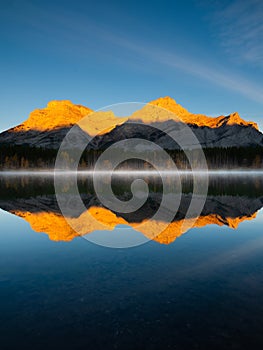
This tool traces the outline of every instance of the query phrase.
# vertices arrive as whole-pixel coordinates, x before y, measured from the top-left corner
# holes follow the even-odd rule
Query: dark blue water
[[[68,242],[55,242],[50,240],[46,234],[33,232],[28,223],[16,216],[1,210],[0,215],[1,230],[0,237],[0,329],[1,349],[19,349],[23,348],[44,349],[220,349],[261,349],[263,345],[262,325],[263,321],[263,211],[258,211],[256,219],[243,221],[236,230],[223,226],[212,225],[201,228],[193,228],[170,244],[166,245],[153,241],[134,248],[124,249],[111,249],[96,245],[80,237]]]
[[[0,286],[1,328],[1,349],[16,349],[26,346],[39,349],[45,348],[84,349],[130,349],[141,348],[150,349],[223,348],[244,349],[249,347],[260,348],[263,344],[262,326],[263,316],[263,241],[262,231],[263,217],[260,212],[256,220],[242,223],[237,231],[224,227],[212,226],[200,229],[193,229],[169,245],[162,245],[156,242],[151,242],[135,248],[121,250],[99,247],[79,237],[68,243],[50,241],[46,235],[33,232],[25,221],[8,213],[1,212],[0,260],[1,272]]]

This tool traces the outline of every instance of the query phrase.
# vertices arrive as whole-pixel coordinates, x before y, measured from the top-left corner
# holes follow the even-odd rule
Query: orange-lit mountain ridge
[[[67,100],[62,100],[58,101],[50,101],[45,108],[41,109],[37,109],[30,113],[29,118],[24,122],[12,130],[16,131],[37,130],[42,131],[46,131],[51,130],[56,128],[67,127],[71,126],[77,123],[84,117],[92,112],[92,110],[86,107],[79,105],[74,105],[71,101]]]
[[[80,105],[76,105],[68,100],[58,100],[56,101],[50,101],[44,109],[37,109],[32,112],[27,120],[13,129],[14,131],[27,130],[37,130],[42,131],[47,130],[51,130],[55,128],[68,127],[80,122],[84,117],[89,115],[86,122],[90,121],[92,125],[96,119],[97,129],[101,129],[105,126],[105,122],[109,117],[109,112],[96,112],[87,107]],[[174,117],[175,121],[179,119],[188,124],[194,124],[198,126],[208,126],[212,128],[218,128],[223,124],[232,125],[251,126],[258,130],[257,124],[253,122],[248,122],[240,118],[239,114],[237,112],[233,113],[228,116],[220,116],[216,118],[210,117],[200,114],[191,113],[170,97],[163,97],[150,102],[141,109],[126,118],[122,118],[124,123],[127,119],[131,120],[140,119],[146,123],[152,123],[156,121],[166,121]],[[116,125],[119,124],[120,118],[116,117],[111,113],[111,123],[113,122],[115,117]],[[156,107],[160,107],[159,113]],[[172,113],[164,112],[166,110]]]
[[[184,122],[188,124],[194,124],[198,126],[207,126],[211,128],[217,128],[223,125],[223,124],[230,125],[250,126],[258,130],[258,126],[256,123],[249,121],[248,122],[242,119],[236,111],[228,116],[220,116],[215,118],[200,114],[195,114],[190,112],[179,104],[173,99],[169,97],[165,97],[163,98],[159,98],[155,100],[150,102],[151,105],[157,106],[165,109],[173,113],[180,119]],[[150,117],[148,122],[152,122]]]

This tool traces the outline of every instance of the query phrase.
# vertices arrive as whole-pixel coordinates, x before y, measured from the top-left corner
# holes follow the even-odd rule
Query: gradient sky
[[[118,1],[111,0],[81,1],[28,1],[10,0],[0,2],[0,33],[1,43],[0,90],[1,94],[0,115],[0,131],[15,125],[26,119],[32,110],[44,107],[48,101],[56,99],[69,99],[73,102],[97,109],[107,105],[122,102],[147,102],[156,98],[169,95],[192,112],[213,115],[228,114],[237,110],[244,119],[255,120],[263,131],[263,0],[234,0],[138,1],[134,0]]]

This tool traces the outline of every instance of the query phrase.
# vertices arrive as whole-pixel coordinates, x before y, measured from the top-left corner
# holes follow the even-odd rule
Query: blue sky
[[[1,95],[0,114],[0,131],[15,125],[25,120],[33,109],[44,107],[48,101],[56,99],[69,99],[73,102],[97,109],[107,105],[122,102],[147,102],[156,98],[169,95],[192,112],[211,115],[228,114],[237,110],[243,118],[257,121],[263,130],[263,0],[234,0],[138,1],[134,0],[118,1],[27,1],[11,0],[0,3],[0,34],[1,40],[0,91]]]

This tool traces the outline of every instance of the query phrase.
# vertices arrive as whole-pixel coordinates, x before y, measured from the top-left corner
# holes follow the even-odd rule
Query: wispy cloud
[[[190,57],[186,57],[178,53],[161,49],[157,47],[152,47],[136,43],[126,39],[122,39],[120,36],[116,37],[108,33],[108,39],[113,40],[115,44],[117,43],[122,47],[133,51],[140,55],[144,56],[147,60],[158,63],[171,69],[180,70],[208,81],[214,84],[236,92],[248,98],[257,102],[263,103],[263,88],[260,86],[240,76],[234,74],[229,71],[224,70],[217,66],[213,66],[211,62],[202,63],[197,60]]]
[[[223,46],[227,53],[241,61],[255,64],[258,66],[263,67],[263,2],[262,0],[229,0],[226,6],[222,7],[215,12],[215,23],[219,32],[219,37],[222,46]]]
[[[41,20],[30,17],[22,18],[29,26],[34,28],[34,35],[42,34],[62,49],[61,37],[67,38],[67,48],[76,55],[80,53],[82,60],[85,55],[99,55],[119,61],[126,65],[135,65],[134,57],[140,57],[142,61],[147,62],[144,66],[148,69],[151,64],[157,66],[158,70],[175,77],[177,72],[179,71],[209,82],[215,86],[219,86],[240,94],[256,102],[263,103],[263,87],[230,70],[226,69],[212,61],[205,62],[197,57],[185,56],[183,50],[172,47],[168,50],[155,43],[146,42],[143,37],[139,38],[130,37],[124,33],[117,33],[115,28],[108,28],[106,24],[101,24],[89,18],[84,14],[64,13],[51,13],[41,9]],[[241,51],[244,59],[256,61],[262,65],[263,59],[263,41],[262,34],[263,24],[262,20],[263,12],[263,0],[233,0],[223,9],[217,11],[218,24],[220,24],[222,41],[229,50],[236,46],[237,54]],[[50,23],[56,23],[56,31],[50,29]],[[129,52],[133,54],[129,60]],[[121,60],[124,55],[126,60]]]

